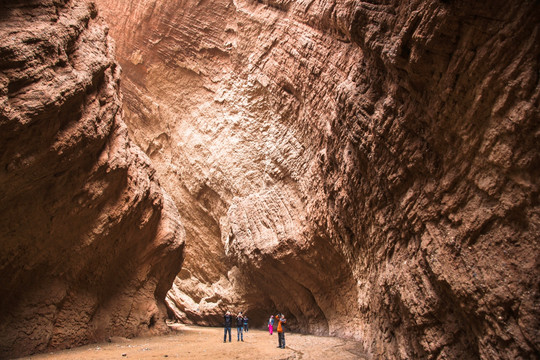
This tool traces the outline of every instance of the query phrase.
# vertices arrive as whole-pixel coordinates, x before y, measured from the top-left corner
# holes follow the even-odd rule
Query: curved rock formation
[[[182,320],[216,324],[227,305],[247,309],[260,324],[273,309],[286,312],[294,329],[359,338],[373,355],[388,358],[528,358],[539,352],[539,209],[538,188],[539,168],[539,3],[535,1],[481,3],[457,1],[415,0],[410,1],[260,0],[172,1],[150,0],[97,2],[110,22],[124,73],[123,87],[128,125],[135,140],[148,153],[185,219],[188,240],[186,264],[167,300]]]
[[[121,102],[119,94],[120,70],[114,59],[113,47],[105,24],[96,17],[96,7],[83,2],[61,1],[2,1],[0,12],[0,210],[0,358],[18,356],[54,348],[64,348],[99,340],[113,335],[128,336],[165,331],[165,296],[182,264],[184,233],[175,204],[160,186],[146,155],[129,140],[127,129],[121,117]]]

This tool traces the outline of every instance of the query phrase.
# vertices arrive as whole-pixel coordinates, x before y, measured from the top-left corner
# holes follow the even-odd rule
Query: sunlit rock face
[[[183,321],[218,324],[225,309],[248,310],[253,321],[262,325],[271,311],[281,311],[288,315],[290,327],[305,331],[358,338],[376,358],[527,358],[539,350],[539,223],[538,178],[540,174],[538,113],[539,3],[534,1],[506,2],[418,1],[225,1],[98,0],[99,11],[109,20],[123,70],[126,119],[131,134],[152,160],[187,224],[186,262],[167,298],[172,313]]]
[[[129,138],[126,126],[122,119],[119,91],[120,69],[114,58],[112,43],[105,25],[97,16],[96,7],[82,2],[60,1],[3,1],[0,5],[0,168],[0,351],[0,359],[52,349],[70,347],[104,339],[110,336],[132,336],[166,331],[165,296],[181,266],[183,253],[184,231],[174,202],[160,187],[148,158]]]

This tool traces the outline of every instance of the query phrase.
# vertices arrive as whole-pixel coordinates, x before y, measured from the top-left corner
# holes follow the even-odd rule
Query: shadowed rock
[[[123,69],[126,118],[132,137],[146,151],[184,218],[188,238],[186,263],[167,299],[173,313],[185,321],[218,324],[227,306],[247,310],[254,324],[263,324],[271,310],[286,312],[293,329],[359,338],[374,357],[397,358],[528,358],[539,352],[539,201],[538,109],[539,5],[537,1],[479,3],[475,2],[426,0],[373,2],[355,1],[198,1],[97,1],[110,23]]]
[[[182,264],[184,233],[175,204],[160,186],[146,155],[130,141],[126,126],[122,120],[119,90],[120,69],[114,59],[113,46],[104,23],[97,18],[95,6],[82,2],[60,1],[3,2],[0,7],[0,234],[0,358],[18,356],[54,348],[64,348],[104,339],[110,336],[129,336],[166,331],[164,297]]]

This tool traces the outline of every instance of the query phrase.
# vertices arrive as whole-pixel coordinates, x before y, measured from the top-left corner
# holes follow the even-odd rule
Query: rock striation
[[[123,70],[126,118],[131,135],[150,157],[185,220],[187,242],[185,266],[168,295],[169,307],[181,321],[217,324],[227,306],[247,310],[260,325],[272,310],[285,312],[293,329],[360,339],[376,359],[534,358],[540,350],[539,269],[540,210],[539,205],[539,22],[540,7],[537,1],[506,2],[497,0],[488,3],[432,0],[391,1],[325,0],[97,1],[98,7],[109,20]]]
[[[166,331],[165,296],[182,264],[185,234],[174,202],[161,187],[147,156],[130,140],[122,115],[119,89],[120,68],[115,61],[113,45],[105,25],[97,16],[95,5],[71,1],[2,1],[0,7],[0,175],[0,358],[13,357],[53,349],[70,347],[104,339],[110,336],[132,336]]]

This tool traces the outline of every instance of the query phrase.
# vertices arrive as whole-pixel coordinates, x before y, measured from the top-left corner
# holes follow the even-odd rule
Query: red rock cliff
[[[165,296],[182,264],[184,233],[175,204],[160,186],[146,155],[130,141],[121,113],[119,90],[120,68],[116,63],[107,28],[96,16],[96,7],[83,2],[61,1],[2,1],[0,9],[0,177],[0,358],[24,355],[52,348],[64,348],[104,339],[112,335],[127,336],[164,331]]]
[[[112,36],[117,39],[120,61],[125,70],[126,118],[134,138],[150,156],[185,218],[188,238],[186,266],[167,299],[180,318],[204,323],[218,317],[227,306],[246,307],[261,323],[270,310],[284,311],[295,329],[359,338],[376,358],[530,358],[539,352],[539,169],[539,3],[535,1],[503,1],[479,2],[423,0],[403,1],[262,0],[171,1],[149,0],[105,2],[97,3],[112,24]]]

